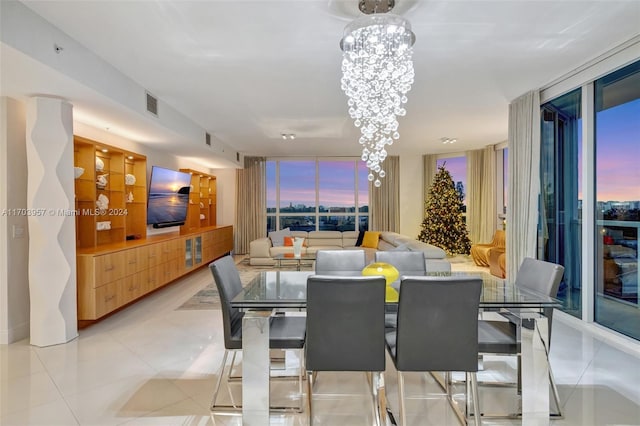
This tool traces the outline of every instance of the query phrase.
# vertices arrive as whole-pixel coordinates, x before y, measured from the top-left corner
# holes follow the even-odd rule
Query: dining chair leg
[[[309,420],[309,426],[313,426],[312,398],[312,392],[314,377],[314,372],[308,371],[307,372],[307,405]]]
[[[471,391],[473,399],[474,422],[476,426],[480,426],[482,423],[482,415],[479,403],[479,398],[477,381],[477,377],[475,372],[470,372],[469,376],[471,384]]]
[[[232,355],[231,362],[228,372],[227,376],[227,380],[230,381],[233,379],[236,379],[241,377],[232,377],[232,373],[236,358],[237,353],[238,352],[234,350]]]
[[[228,350],[225,350],[225,351],[221,365],[219,369],[218,376],[211,405],[210,409],[213,411],[216,406],[217,397],[218,395],[222,377],[224,373],[224,369],[226,362],[228,354]]]
[[[407,426],[406,417],[405,403],[404,386],[404,378],[401,371],[397,371],[398,381],[398,385],[399,407],[400,407],[399,411],[400,421],[402,426]]]
[[[472,389],[470,377],[470,373],[469,372],[465,372],[465,417],[468,419],[472,412],[471,409],[471,395]],[[473,412],[475,416],[475,407],[474,408],[473,406],[474,410]]]
[[[386,399],[384,379],[384,372],[372,372],[372,382],[371,386],[373,398],[375,414],[376,425],[381,426],[386,426]]]
[[[561,405],[557,386],[555,380],[554,376],[550,367],[549,365],[549,381],[551,386],[552,392],[554,399],[556,405],[557,411],[556,417],[563,417]]]
[[[301,348],[299,351],[299,366],[298,385],[298,389],[300,401],[298,412],[302,412],[303,410],[304,403],[303,386],[302,384],[303,380],[303,375],[304,377],[303,370],[306,368],[303,364],[303,351]]]

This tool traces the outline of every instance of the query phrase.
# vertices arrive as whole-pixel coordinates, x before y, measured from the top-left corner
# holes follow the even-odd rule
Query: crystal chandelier
[[[354,120],[354,125],[362,130],[359,142],[362,146],[362,160],[366,162],[369,172],[368,179],[378,188],[381,184],[380,179],[386,174],[381,164],[387,156],[386,145],[392,145],[399,137],[397,117],[406,115],[405,105],[408,93],[414,80],[412,56],[415,37],[407,20],[397,15],[375,13],[355,20],[346,27],[340,44],[343,52],[341,87],[348,97],[349,114]],[[376,12],[375,8],[368,13]],[[361,11],[366,12],[361,5]]]

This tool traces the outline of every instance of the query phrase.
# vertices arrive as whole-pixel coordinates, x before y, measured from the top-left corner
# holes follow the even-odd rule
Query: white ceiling
[[[23,1],[27,6],[119,70],[234,149],[251,155],[359,155],[358,132],[347,115],[346,97],[340,89],[341,52],[338,45],[344,26],[357,15],[357,0],[167,1]],[[476,0],[420,1],[398,0],[395,11],[409,19],[417,38],[414,47],[415,84],[408,96],[407,115],[400,119],[400,141],[389,149],[390,154],[438,153],[468,150],[507,140],[508,102],[530,89],[540,87],[640,33],[640,1],[513,0],[487,1]],[[128,137],[144,141],[171,144],[172,136],[157,128],[149,129],[147,120],[136,115],[123,116],[123,111],[102,101],[100,108],[88,108],[99,94],[78,93],[62,76],[38,81],[52,87],[31,87],[22,67],[34,64],[7,57],[11,53],[3,49],[4,94],[55,93],[70,100],[78,111],[91,111],[79,119],[99,123],[127,121]],[[441,145],[441,137],[457,137],[456,145]],[[282,141],[280,133],[296,133],[295,141]]]

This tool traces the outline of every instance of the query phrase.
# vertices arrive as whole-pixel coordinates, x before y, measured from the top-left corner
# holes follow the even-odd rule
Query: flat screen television
[[[182,225],[186,221],[189,202],[189,198],[191,175],[188,173],[176,171],[156,166],[152,167],[148,196],[147,211],[147,224],[151,225],[155,228],[159,228]]]

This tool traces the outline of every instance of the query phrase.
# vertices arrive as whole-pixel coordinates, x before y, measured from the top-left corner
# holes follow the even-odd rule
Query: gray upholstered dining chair
[[[242,350],[242,323],[244,312],[231,306],[230,301],[243,290],[239,273],[231,256],[225,256],[213,262],[209,265],[220,297],[223,325],[225,351],[218,375],[211,406],[212,411],[218,408],[242,409],[241,405],[236,404],[231,396],[231,405],[217,405],[217,399],[229,352],[234,351],[233,358],[228,373],[228,380],[231,380],[231,373],[235,359],[235,351]],[[306,325],[304,317],[298,317],[282,315],[270,317],[269,334],[269,345],[271,349],[296,349],[300,351],[300,358],[302,361],[302,350],[304,346]],[[298,387],[300,395],[300,406],[296,407],[297,411],[302,411],[303,402],[302,389],[302,371],[303,367],[301,364],[298,376]],[[290,409],[290,407],[271,407],[273,408]]]
[[[401,424],[406,425],[406,416],[403,372],[438,372],[465,371],[471,389],[474,411],[480,413],[476,374],[478,367],[478,313],[482,282],[481,278],[465,277],[404,276],[402,280],[399,300],[397,329],[386,334],[386,346],[398,373],[398,388]],[[481,423],[480,416],[475,416],[476,425]]]
[[[400,277],[406,275],[425,275],[426,269],[425,264],[425,260],[423,252],[413,251],[379,251],[375,253],[375,261],[391,264],[398,270]],[[397,323],[397,304],[390,304],[385,307],[385,327],[390,328],[395,328]],[[400,288],[400,278],[390,285],[398,292]]]
[[[373,373],[372,392],[376,408],[374,416],[378,425],[386,424],[386,407],[384,387],[385,353],[384,307],[385,299],[385,279],[381,276],[330,276],[312,275],[307,279],[307,329],[305,353],[305,362],[307,373],[309,424],[313,425],[312,392],[315,373],[322,371],[361,371]]]
[[[479,349],[480,353],[503,355],[514,355],[518,357],[517,386],[519,391],[521,387],[521,345],[518,330],[520,318],[517,312],[506,311],[502,313],[504,320],[480,320],[479,325]],[[531,258],[525,258],[517,272],[515,285],[521,288],[535,291],[553,297],[557,295],[558,289],[564,273],[564,266]],[[549,365],[549,378],[558,416],[562,415],[558,392],[552,372]],[[548,318],[548,341],[550,345],[552,327],[553,309],[545,308],[542,313]],[[490,416],[512,418],[512,415],[498,416]]]
[[[425,271],[426,271],[424,253],[417,251],[379,251],[375,253],[375,261],[387,263],[393,265],[400,273],[400,275],[424,275]]]
[[[364,250],[318,250],[316,254],[315,269],[316,274],[329,275],[338,275],[342,273],[353,275],[362,271],[366,265],[366,255]]]

